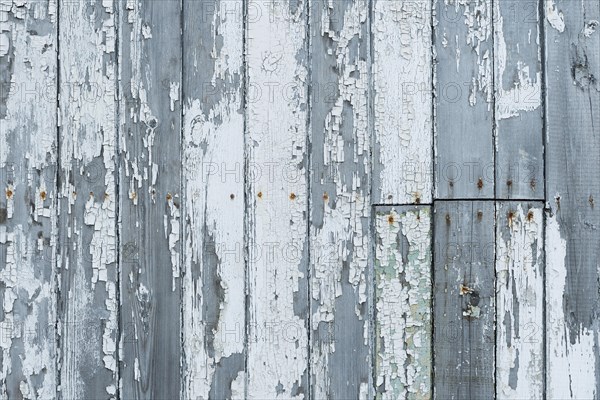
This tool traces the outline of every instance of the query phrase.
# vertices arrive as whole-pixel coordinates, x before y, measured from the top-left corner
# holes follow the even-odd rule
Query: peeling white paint
[[[496,231],[496,289],[497,303],[496,318],[496,393],[499,399],[538,399],[543,397],[544,384],[543,317],[544,304],[543,293],[544,260],[543,255],[543,212],[541,207],[526,209],[523,203],[502,203],[498,204]]]
[[[564,15],[561,10],[560,12],[556,7],[554,0],[546,0],[545,5],[546,3],[546,17],[551,26],[555,29],[562,33],[565,29]]]
[[[561,233],[561,228],[556,216],[548,213],[546,219],[546,311],[546,322],[547,332],[546,337],[547,373],[546,377],[547,395],[549,399],[576,399],[597,398],[596,385],[590,383],[596,381],[597,334],[583,327],[573,344],[569,336],[568,317],[564,311],[564,307],[567,273],[566,257],[567,253],[567,243]]]
[[[431,202],[432,184],[432,95],[431,12],[428,5],[423,9],[424,4],[412,0],[400,1],[377,0],[374,4],[372,29],[374,59],[372,64],[374,87],[374,124],[376,139],[379,146],[379,160],[381,171],[379,175],[381,193],[376,201],[383,204],[396,203]]]
[[[295,12],[289,11],[288,3],[279,1],[268,3],[252,0],[248,4],[249,9],[260,10],[262,17],[249,22],[247,28],[247,63],[249,84],[259,86],[264,94],[247,105],[248,134],[246,151],[249,162],[266,170],[268,164],[274,166],[274,174],[263,173],[248,184],[247,202],[250,209],[248,224],[248,262],[249,319],[247,361],[247,399],[304,399],[309,393],[293,392],[294,387],[301,387],[308,368],[308,337],[306,315],[297,315],[294,306],[296,296],[304,296],[299,292],[308,290],[300,283],[306,276],[307,263],[303,261],[302,253],[306,245],[308,192],[305,178],[308,170],[302,165],[306,152],[307,127],[306,65],[297,61],[305,56],[306,18],[304,1],[298,2]],[[279,89],[271,96],[265,95],[269,84],[274,82],[290,85],[289,94],[282,99]],[[292,165],[296,166],[291,172],[299,179],[285,179],[284,170]],[[286,256],[285,248],[297,249],[292,257]]]
[[[379,213],[376,218],[376,227],[377,241],[375,274],[376,284],[376,379],[375,384],[378,399],[396,399],[401,398],[422,399],[431,398],[431,374],[432,366],[431,331],[431,223],[428,208],[397,213],[394,208],[389,214]],[[404,249],[399,248],[400,237],[407,241],[409,247]]]
[[[215,366],[224,358],[244,353],[245,345],[245,268],[244,247],[247,242],[244,236],[244,180],[243,176],[244,154],[244,116],[240,112],[242,101],[242,87],[236,82],[243,74],[243,45],[242,8],[230,10],[229,14],[222,12],[223,8],[217,5],[212,20],[205,21],[212,24],[212,37],[202,39],[209,43],[214,69],[212,76],[208,76],[198,59],[199,44],[185,37],[184,42],[194,56],[183,60],[191,64],[189,72],[205,77],[204,84],[216,87],[221,82],[227,86],[218,93],[221,97],[214,105],[203,97],[197,98],[189,94],[183,101],[184,163],[184,259],[185,278],[183,282],[183,339],[184,359],[187,366],[183,379],[183,396],[190,399],[208,398],[212,385],[221,385],[215,390],[224,390],[227,382],[214,382]],[[209,304],[218,308],[219,318],[212,330],[212,347],[215,355],[209,354],[210,345],[205,334],[207,327],[205,308]],[[246,374],[241,370],[231,384],[232,398],[245,398]],[[223,299],[217,298],[217,294],[210,291],[212,279],[219,279],[217,284]],[[205,276],[208,270],[213,270],[214,276]],[[189,38],[197,37],[189,31]]]

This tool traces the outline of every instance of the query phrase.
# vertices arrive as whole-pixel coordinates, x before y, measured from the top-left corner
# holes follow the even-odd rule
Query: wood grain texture
[[[430,399],[432,395],[432,364],[431,273],[432,252],[431,221],[431,206],[412,207],[405,206],[391,208],[377,207],[375,218],[376,250],[374,272],[376,289],[374,294],[376,311],[375,323],[375,383],[377,399]]]
[[[542,48],[541,44],[542,26],[539,15],[539,2],[531,0],[520,2],[512,0],[502,0],[494,2],[494,28],[495,138],[496,152],[495,156],[496,198],[503,199],[544,199],[543,109],[542,102]]]
[[[493,39],[492,0],[440,0],[436,2],[434,30],[435,72],[435,188],[436,198],[444,199],[461,198],[494,198],[493,97],[494,93],[493,80]]]
[[[434,327],[434,394],[437,399],[473,399],[494,398],[494,384],[495,360],[494,353],[495,331],[494,254],[495,248],[494,235],[494,203],[475,201],[449,201],[436,203],[434,213],[434,309],[433,313]]]
[[[119,129],[120,183],[119,238],[121,243],[120,260],[120,295],[121,307],[120,364],[122,372],[120,394],[121,398],[170,398],[180,393],[181,329],[181,284],[180,275],[182,251],[180,211],[181,203],[181,106],[180,95],[182,62],[181,35],[181,3],[176,0],[152,1],[120,0],[119,5]]]
[[[372,69],[374,89],[373,112],[375,143],[373,169],[373,202],[382,204],[399,203],[431,203],[433,167],[432,134],[433,113],[432,100],[432,5],[431,0],[375,0],[373,4],[373,20],[370,34],[373,45]]]
[[[183,147],[184,183],[183,213],[184,217],[184,242],[183,317],[184,385],[182,397],[190,399],[212,399],[243,398],[245,375],[245,321],[244,202],[244,163],[243,62],[244,26],[242,1],[224,1],[217,2],[186,1],[183,5],[184,25],[183,29],[184,63],[183,75],[184,137]]]
[[[598,30],[600,18],[600,3],[591,1],[546,1],[545,6],[546,80],[547,126],[546,149],[546,196],[549,208],[546,232],[546,265],[547,339],[547,399],[596,398],[600,393],[600,348],[598,341],[600,322],[598,315],[600,280],[597,260],[600,255],[600,236],[597,231],[600,221],[600,211],[595,203],[600,195],[600,137],[599,133],[600,97],[600,34]]]
[[[0,0],[0,300],[2,304],[0,311],[0,398],[52,398],[56,392],[56,302],[57,276],[55,268],[57,244],[57,185],[56,178],[57,158],[56,117],[57,95],[56,89],[57,67],[57,11],[55,2],[21,2],[17,4]]]
[[[247,191],[248,278],[247,399],[305,398],[308,394],[308,288],[307,227],[308,223],[307,140],[308,75],[307,30],[307,1],[280,1],[266,2],[250,0],[248,4],[247,47],[247,66],[248,82],[246,147],[247,167]]]
[[[60,165],[59,188],[61,197],[59,223],[61,276],[59,322],[61,355],[60,360],[60,397],[65,399],[82,398],[116,398],[118,382],[117,345],[118,338],[117,249],[117,165],[116,148],[117,144],[116,123],[117,104],[115,95],[117,74],[116,53],[115,5],[112,1],[59,2],[60,96],[60,128],[59,133]]]
[[[496,399],[542,399],[544,392],[544,234],[544,216],[542,203],[509,202],[498,202],[496,207],[496,390]]]
[[[368,39],[369,9],[365,0],[347,1],[311,1],[311,87],[328,88],[327,93],[311,91],[311,217],[310,240],[311,268],[311,373],[313,398],[364,398],[368,395],[370,378],[369,317],[367,302],[367,266],[370,247],[370,136],[368,130],[369,43]]]

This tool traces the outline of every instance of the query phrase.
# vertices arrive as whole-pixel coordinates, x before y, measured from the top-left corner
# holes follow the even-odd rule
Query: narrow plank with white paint
[[[600,210],[596,203],[600,197],[600,71],[600,3],[593,1],[549,1],[545,1],[546,84],[546,194],[548,210],[546,239],[547,367],[546,383],[548,399],[570,399],[597,398],[600,394],[600,345],[597,338],[600,333],[600,319],[597,311],[600,304],[600,275],[598,264],[600,253],[600,237],[597,230],[600,225]]]
[[[375,216],[375,301],[375,386],[377,399],[431,399],[432,375],[431,263],[432,259],[431,206],[405,207],[378,207]]]
[[[59,228],[60,232],[60,264],[61,282],[59,302],[60,362],[60,398],[116,398],[118,382],[117,346],[118,326],[117,247],[117,198],[116,177],[117,173],[116,96],[116,53],[115,4],[111,1],[99,2],[88,0],[79,2],[59,2],[60,108],[60,174],[59,178],[60,206]]]
[[[270,1],[250,0],[247,5],[247,86],[246,169],[247,185],[245,202],[247,207],[246,233],[248,242],[247,303],[247,398],[253,399],[304,398],[308,397],[308,288],[307,227],[308,223],[307,144],[308,71],[307,34],[307,1]],[[242,202],[243,198],[233,197],[229,202]]]
[[[120,397],[128,399],[171,398],[180,393],[181,331],[181,281],[180,277],[182,250],[181,231],[181,108],[180,95],[182,62],[181,33],[181,5],[179,0],[149,1],[119,0],[119,147],[120,167],[119,172],[120,308],[120,320],[122,331],[120,337]]]
[[[310,24],[311,34],[311,158],[311,216],[310,239],[311,271],[311,377],[313,398],[366,398],[370,390],[371,363],[369,330],[368,289],[368,260],[370,248],[370,214],[371,210],[370,189],[370,154],[371,136],[369,132],[368,110],[369,64],[368,2],[363,0],[341,1],[323,0],[311,2]]]
[[[437,0],[435,8],[434,38],[435,66],[435,197],[440,199],[465,198],[493,198],[494,194],[493,93],[493,41],[492,0]]]
[[[436,399],[484,399],[495,398],[494,381],[495,363],[494,350],[495,338],[494,323],[495,317],[494,264],[495,242],[494,222],[495,218],[494,203],[490,201],[445,201],[435,203],[434,218],[434,310],[433,314],[434,328],[434,394]]]
[[[57,6],[55,2],[24,1],[17,3],[10,1],[0,1],[0,303],[0,398],[56,398],[56,369],[57,351],[55,329],[57,308],[56,299],[57,277],[55,268],[56,258],[57,189],[56,182],[57,154],[56,80],[57,74]]]
[[[543,230],[544,222],[543,203],[509,202],[498,202],[496,207],[496,390],[496,399],[543,399],[544,390],[544,237]]]
[[[542,50],[541,43],[542,25],[539,15],[539,0],[520,1],[508,0],[494,1],[494,29],[495,135],[496,155],[495,170],[497,199],[544,199],[544,180],[542,80]]]
[[[431,0],[374,0],[373,5],[373,20],[370,34],[373,45],[372,69],[374,89],[373,112],[375,143],[373,169],[374,191],[373,202],[381,204],[431,203],[432,195],[433,158],[432,145],[433,140],[432,129],[432,38],[431,34],[432,4]]]
[[[244,206],[244,128],[243,95],[244,72],[243,67],[243,1],[222,0],[215,2],[188,1],[183,3],[184,26],[183,33],[184,59],[182,94],[184,111],[183,172],[183,244],[183,351],[184,381],[182,399],[236,399],[244,397],[245,367],[245,317]]]

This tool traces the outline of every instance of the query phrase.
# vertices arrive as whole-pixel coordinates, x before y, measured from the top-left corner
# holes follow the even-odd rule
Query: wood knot
[[[262,192],[258,192],[257,196],[258,198],[262,198],[263,197],[263,193]]]
[[[323,195],[323,199],[324,201],[328,201],[329,199],[328,193],[326,191]],[[390,197],[392,196],[388,196],[388,198]]]
[[[530,186],[532,190],[535,190],[536,185],[536,181],[537,180],[533,179],[530,182]]]
[[[447,224],[450,224],[451,222],[450,214],[446,214],[445,219]]]
[[[527,215],[527,219],[530,223],[534,218],[534,214],[533,211],[529,210]]]
[[[591,207],[594,208],[594,200],[592,195],[590,195],[588,201]]]
[[[289,196],[289,199],[292,200],[292,201],[296,199],[296,197],[295,193],[292,192]]]
[[[47,195],[46,191],[42,191],[40,194],[40,198],[44,201],[46,200],[47,196]]]
[[[6,189],[6,196],[8,199],[12,199],[12,198],[14,194],[14,192],[10,189]]]
[[[510,187],[511,187],[513,183],[512,180],[507,180],[506,185]]]
[[[395,220],[393,215],[389,215],[388,218],[388,222],[390,225],[394,223]]]
[[[479,178],[477,184],[478,189],[481,190],[483,187],[483,179],[481,178]]]
[[[454,186],[454,182],[453,181],[449,181],[449,186],[452,187]]]
[[[509,211],[507,215],[509,226],[513,224],[512,223],[514,218],[514,213],[511,209],[511,211]]]
[[[477,218],[480,222],[482,220],[483,212],[480,210],[478,210],[477,214]]]
[[[172,195],[169,193],[167,193],[166,197],[167,201],[173,200],[171,199],[173,198]]]
[[[420,194],[416,193],[418,194],[415,194],[415,202],[416,204],[420,204],[421,203],[421,199]]]
[[[233,200],[234,200],[235,196],[234,194],[230,194],[230,199]]]

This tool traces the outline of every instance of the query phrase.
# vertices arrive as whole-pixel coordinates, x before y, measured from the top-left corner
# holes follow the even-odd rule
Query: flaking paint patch
[[[506,74],[516,74],[513,69],[506,70],[507,62],[507,47],[504,36],[503,29],[504,20],[501,14],[499,2],[495,2],[494,7],[495,19],[494,23],[495,35],[495,60],[498,76],[496,84],[496,96],[495,100],[496,116],[498,120],[506,119],[519,116],[521,112],[529,112],[537,109],[541,107],[542,81],[541,71],[536,72],[534,78],[530,73],[531,68],[537,71],[537,66],[530,66],[521,61],[517,61],[516,70],[517,79],[512,78],[514,87],[507,89],[503,87],[503,80]]]
[[[299,1],[294,12],[281,12],[290,8],[288,1],[265,2],[250,0],[248,8],[263,11],[263,17],[247,23],[247,46],[248,85],[255,85],[265,90],[273,81],[288,85],[290,89],[285,99],[265,95],[248,103],[246,151],[247,163],[265,168],[270,165],[275,166],[276,174],[262,174],[248,183],[247,207],[251,210],[247,215],[248,247],[248,317],[247,398],[254,399],[302,399],[308,396],[304,380],[308,367],[308,340],[306,304],[296,304],[296,298],[306,298],[307,264],[303,255],[307,246],[307,206],[308,202],[306,154],[307,150],[307,116],[306,13],[306,1]],[[298,179],[289,179],[282,173],[284,169]],[[285,249],[294,249],[292,257],[286,256]]]
[[[543,212],[541,203],[533,208],[527,208],[527,203],[499,203],[496,218],[496,294],[497,300],[496,357],[496,393],[498,398],[507,399],[538,399],[543,397],[544,383],[544,365],[543,342],[543,311],[544,307],[543,290]]]
[[[546,381],[548,399],[573,399],[596,398],[596,386],[589,383],[597,380],[596,361],[598,345],[597,334],[585,327],[581,327],[579,333],[574,341],[570,339],[569,315],[565,315],[564,307],[567,273],[567,242],[563,237],[557,215],[547,213],[545,238],[546,246],[546,319],[547,332],[546,337],[547,346],[546,350],[548,359]]]
[[[235,366],[240,369],[231,382],[214,382],[221,361],[235,354],[238,361],[245,352],[245,310],[244,207],[244,180],[243,176],[244,154],[244,115],[240,112],[242,101],[241,80],[243,73],[243,31],[241,7],[230,9],[229,4],[217,2],[211,17],[194,9],[185,9],[184,44],[189,50],[184,62],[191,65],[183,81],[184,179],[183,213],[184,217],[183,344],[185,370],[183,380],[183,398],[211,398],[213,390],[217,398],[230,390],[232,398],[245,398],[246,377],[243,364]],[[197,81],[205,82],[201,91],[194,87]],[[196,19],[201,15],[207,21],[197,25]],[[211,95],[205,97],[207,86]]]
[[[62,185],[60,192],[65,216],[67,236],[74,242],[72,249],[65,249],[63,260],[65,270],[74,267],[67,281],[69,285],[65,292],[66,313],[62,318],[63,327],[62,331],[65,347],[62,352],[64,368],[61,374],[61,390],[64,397],[85,397],[91,395],[88,386],[81,383],[93,372],[85,365],[95,358],[107,370],[104,393],[109,397],[115,396],[118,372],[116,354],[118,300],[115,280],[117,252],[116,189],[116,104],[115,93],[116,71],[115,55],[116,41],[114,8],[111,1],[104,0],[98,4],[60,4],[61,25],[69,27],[61,31],[60,39],[64,46],[61,55],[61,81],[70,83],[60,88],[61,105],[60,114],[61,123],[60,140]],[[81,340],[80,323],[99,325],[101,320],[101,333],[88,334],[85,345],[73,351],[69,348]],[[84,244],[84,225],[92,232],[90,242]],[[89,277],[90,282],[84,283],[84,277]]]
[[[492,13],[491,2],[488,0],[444,0],[446,7],[454,7],[457,14],[462,11],[463,21],[467,29],[465,37],[456,37],[455,49],[458,51],[456,59],[458,71],[461,62],[460,49],[466,44],[477,56],[477,63],[473,66],[474,72],[470,82],[468,101],[471,106],[477,105],[477,94],[480,93],[484,96],[489,112],[493,103],[493,91],[492,55],[489,50],[482,50],[482,44],[491,40],[492,34]],[[465,39],[465,44],[460,42]]]
[[[375,382],[377,399],[431,399],[431,314],[431,278],[430,274],[431,254],[431,226],[429,208],[398,212],[393,208],[389,214],[378,213],[376,219],[377,248],[375,265],[376,293],[376,375]]]
[[[324,48],[333,65],[337,87],[326,108],[328,112],[322,121],[313,121],[313,131],[319,138],[313,137],[313,151],[322,151],[322,164],[312,167],[318,174],[310,180],[317,183],[312,190],[326,189],[331,196],[324,202],[313,205],[311,236],[312,308],[311,327],[315,336],[319,337],[324,330],[333,329],[334,340],[315,340],[312,350],[311,367],[314,381],[312,392],[315,398],[358,396],[361,384],[366,383],[368,372],[349,383],[339,375],[339,369],[350,352],[359,358],[369,342],[369,321],[366,314],[367,292],[366,278],[369,249],[370,192],[368,188],[370,165],[370,141],[368,125],[368,103],[369,67],[363,53],[367,51],[365,29],[368,19],[368,4],[363,1],[339,2],[328,0],[317,3],[314,15],[321,21],[315,22],[317,38],[327,44]],[[352,329],[364,328],[362,338],[357,335],[341,335],[340,330],[352,325]],[[369,361],[366,355],[363,365],[361,360],[353,361],[353,368],[361,369]],[[314,209],[322,210],[322,218],[318,216]],[[343,340],[347,348],[338,346]],[[314,107],[324,107],[321,103]]]
[[[374,58],[372,67],[374,84],[374,126],[377,144],[378,157],[374,165],[379,183],[378,203],[427,203],[431,202],[432,184],[432,111],[431,70],[432,66],[431,53],[431,11],[428,5],[415,1],[395,1],[379,0],[374,2],[373,29],[372,33]]]
[[[564,16],[562,12],[556,6],[553,0],[545,0],[546,10],[546,17],[551,26],[558,31],[562,33],[565,29],[565,25]]]

